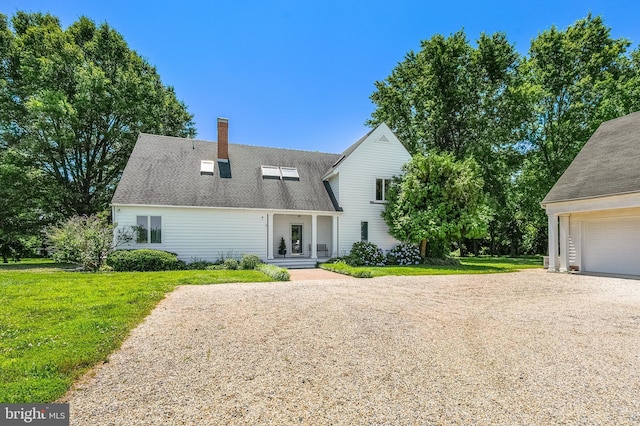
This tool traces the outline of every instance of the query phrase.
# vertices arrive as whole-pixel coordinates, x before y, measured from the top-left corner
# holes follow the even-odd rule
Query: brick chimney
[[[218,138],[217,142],[218,152],[218,161],[229,161],[228,152],[228,118],[217,118],[217,126]]]

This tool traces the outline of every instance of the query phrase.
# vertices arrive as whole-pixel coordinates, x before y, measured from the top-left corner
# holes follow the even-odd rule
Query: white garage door
[[[585,223],[585,241],[583,257],[583,270],[591,272],[598,272],[620,274],[640,275],[640,217],[627,217],[623,218],[609,218],[589,221]]]

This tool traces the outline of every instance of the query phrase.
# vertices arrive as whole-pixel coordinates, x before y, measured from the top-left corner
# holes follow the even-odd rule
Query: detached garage
[[[549,271],[564,271],[574,270],[614,274],[640,275],[640,111],[602,123],[541,203],[548,216],[549,236]]]

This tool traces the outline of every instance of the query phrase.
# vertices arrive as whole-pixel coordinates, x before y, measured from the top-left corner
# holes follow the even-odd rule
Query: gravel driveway
[[[540,269],[508,274],[378,278],[181,287],[169,295],[95,374],[81,381],[64,399],[70,402],[72,425],[287,424],[375,425],[448,424],[640,424],[640,280],[546,273]]]

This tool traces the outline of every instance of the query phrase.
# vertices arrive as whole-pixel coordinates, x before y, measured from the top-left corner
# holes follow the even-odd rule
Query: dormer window
[[[214,161],[202,160],[201,163],[201,175],[213,175],[214,173]]]

